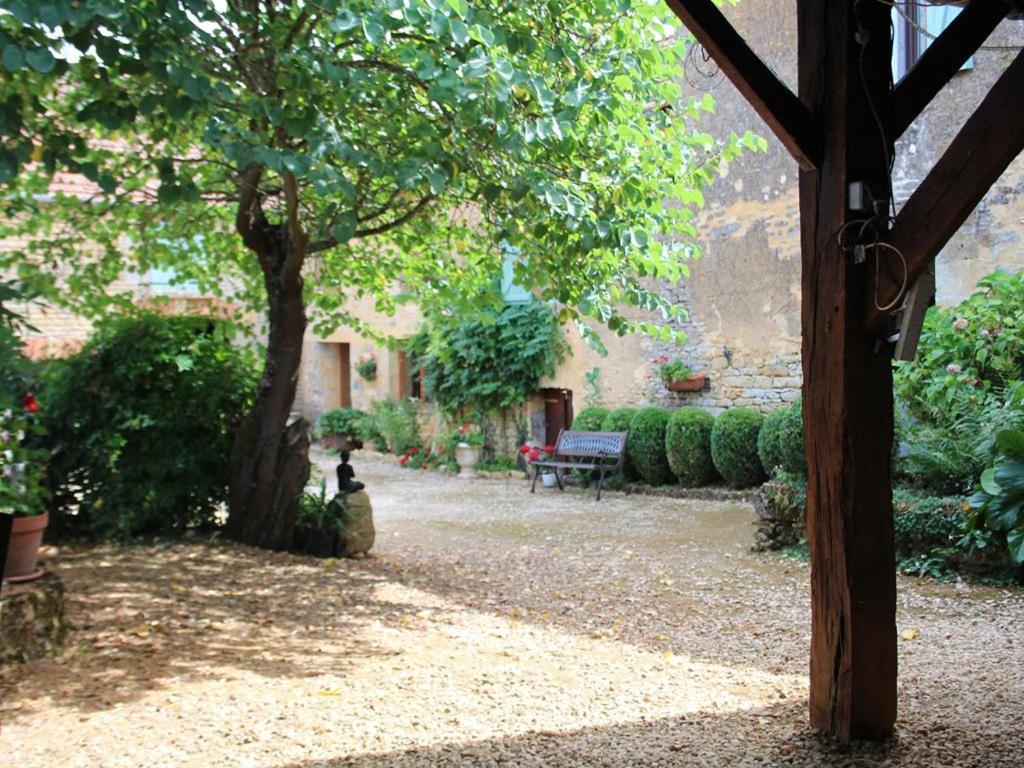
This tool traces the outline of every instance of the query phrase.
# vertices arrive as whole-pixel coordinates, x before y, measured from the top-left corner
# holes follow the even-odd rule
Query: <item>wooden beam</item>
[[[802,168],[809,169],[816,167],[822,151],[822,132],[807,107],[749,47],[711,0],[666,0],[667,4],[713,58],[717,64],[797,161]]]
[[[884,129],[891,124],[891,51],[889,6],[879,2],[798,0],[800,95],[825,130],[824,152],[817,170],[800,172],[803,405],[804,440],[808,460],[807,535],[811,554],[812,624],[810,675],[810,724],[841,742],[857,738],[880,738],[892,733],[896,714],[896,590],[890,464],[893,429],[892,372],[888,354],[879,354],[862,330],[865,307],[870,301],[864,265],[856,265],[838,246],[835,235],[850,218],[846,202],[847,180],[862,180],[874,190],[887,190],[889,172],[882,141],[892,150],[892,135],[881,136],[875,113]],[[860,76],[860,48],[855,40],[859,26],[869,35]]]
[[[973,0],[931,44],[917,62],[895,87],[894,125],[893,130],[895,138],[901,136],[909,126],[965,63],[979,48],[1008,13],[1010,7],[1002,2],[988,2],[984,0]]]
[[[894,225],[885,240],[900,251],[906,260],[907,286],[913,285],[917,278],[956,232],[1009,165],[1024,149],[1024,49],[998,80],[937,162],[897,215]],[[895,296],[903,281],[903,267],[890,251],[882,251],[885,267],[880,270],[877,294],[883,307]],[[888,313],[877,310],[872,302],[867,315],[867,330],[876,334],[885,327]]]

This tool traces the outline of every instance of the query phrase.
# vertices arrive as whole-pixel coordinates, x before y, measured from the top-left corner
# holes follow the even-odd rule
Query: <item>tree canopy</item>
[[[178,275],[258,309],[265,305],[266,276],[237,233],[239,201],[257,200],[268,218],[286,225],[292,241],[306,244],[288,267],[306,272],[305,297],[320,328],[358,322],[345,302],[369,294],[383,311],[413,299],[428,311],[465,312],[501,300],[492,280],[501,263],[501,242],[516,246],[525,254],[516,271],[516,282],[559,304],[562,320],[588,315],[619,331],[660,329],[622,316],[623,305],[636,305],[671,320],[680,311],[648,288],[644,278],[676,279],[686,274],[685,258],[696,254],[691,212],[720,163],[761,142],[749,133],[721,141],[692,127],[702,111],[714,108],[710,98],[685,98],[678,84],[687,39],[677,33],[661,4],[635,0],[598,0],[510,4],[461,0],[328,0],[285,2],[169,0],[91,0],[33,3],[4,0],[0,26],[0,62],[7,72],[0,94],[0,173],[15,189],[8,208],[33,214],[10,219],[1,234],[28,234],[25,248],[4,257],[53,296],[86,312],[123,297],[109,287],[124,268],[174,267]],[[51,184],[54,172],[78,172],[95,184],[87,204]],[[68,281],[57,291],[55,264],[70,266]]]

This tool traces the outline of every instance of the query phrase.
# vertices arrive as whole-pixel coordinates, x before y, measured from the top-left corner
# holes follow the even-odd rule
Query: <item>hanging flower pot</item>
[[[680,379],[665,381],[666,388],[671,391],[680,392],[691,392],[703,390],[707,387],[709,377],[705,374],[693,374],[688,377]]]

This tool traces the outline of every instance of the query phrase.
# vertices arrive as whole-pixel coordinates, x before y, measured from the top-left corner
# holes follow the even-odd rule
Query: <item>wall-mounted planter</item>
[[[679,392],[692,392],[704,390],[708,387],[709,381],[708,376],[704,374],[695,374],[687,378],[666,382],[666,386],[670,391]]]

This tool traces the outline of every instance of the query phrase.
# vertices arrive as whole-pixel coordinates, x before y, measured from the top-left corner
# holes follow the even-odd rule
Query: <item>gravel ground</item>
[[[373,498],[378,535],[374,558],[357,561],[317,561],[214,542],[139,548],[66,548],[49,559],[66,584],[73,631],[67,652],[55,659],[0,669],[0,766],[269,766],[276,768],[327,766],[979,766],[1024,766],[1023,593],[1015,591],[901,578],[898,620],[901,668],[898,735],[887,743],[836,750],[806,729],[809,598],[807,564],[749,553],[754,517],[749,505],[608,494],[599,505],[585,492],[541,489],[532,497],[522,481],[465,481],[357,459],[355,465]]]

